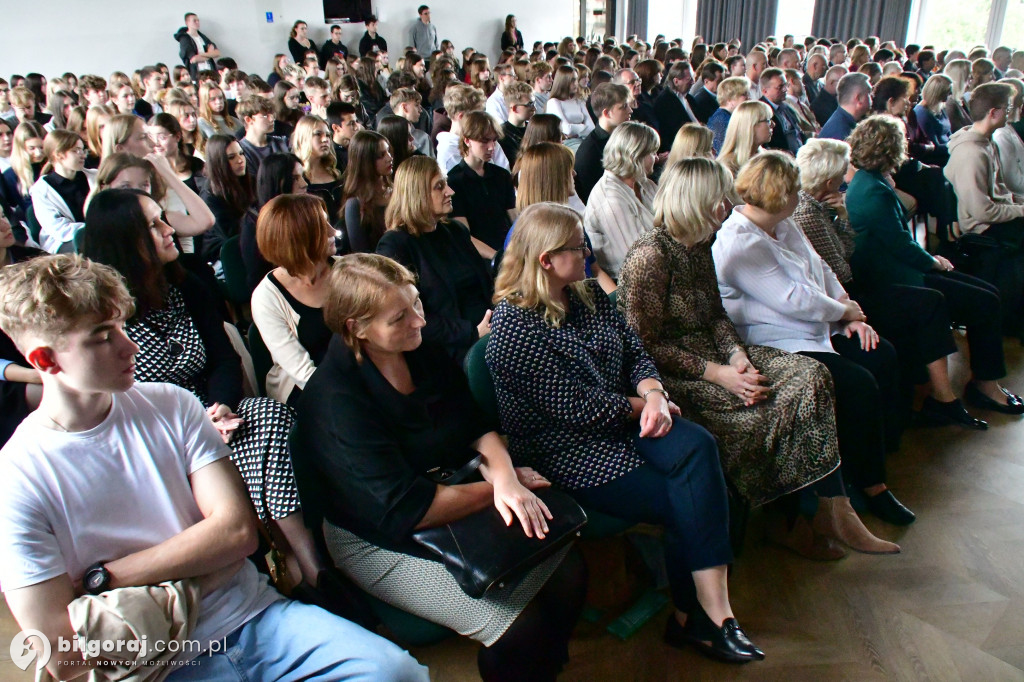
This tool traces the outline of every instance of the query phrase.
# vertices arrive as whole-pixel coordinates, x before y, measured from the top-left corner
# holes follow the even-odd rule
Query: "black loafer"
[[[916,519],[916,515],[899,501],[890,490],[886,489],[882,493],[872,496],[864,496],[864,503],[867,510],[882,521],[899,526],[906,526],[912,524]]]
[[[938,425],[957,425],[974,430],[988,430],[988,423],[969,414],[959,399],[949,402],[941,402],[930,396],[924,399],[920,413],[928,422]]]
[[[714,624],[699,605],[694,613],[689,614],[686,627],[679,625],[674,613],[670,615],[665,629],[664,642],[676,648],[683,648],[688,645],[693,647],[701,654],[720,661],[732,663],[744,663],[765,659],[765,654],[749,640],[735,618],[727,618],[720,627]]]
[[[965,401],[977,408],[1013,415],[1019,415],[1024,414],[1024,401],[1019,397],[1003,389],[1002,392],[1007,396],[1008,404],[1003,404],[983,394],[973,382],[966,384],[964,395]]]

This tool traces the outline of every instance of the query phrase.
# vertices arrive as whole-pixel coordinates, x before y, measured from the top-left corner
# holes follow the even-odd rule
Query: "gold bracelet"
[[[644,392],[641,396],[643,400],[647,401],[647,397],[650,393],[654,392],[661,393],[665,397],[666,401],[670,401],[670,397],[668,392],[662,388],[653,388]]]

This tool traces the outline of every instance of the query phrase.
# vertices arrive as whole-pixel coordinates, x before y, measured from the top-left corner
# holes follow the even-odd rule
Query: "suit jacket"
[[[802,78],[805,92],[808,102],[812,104],[824,87],[819,81],[812,79],[809,75],[805,73]]]
[[[804,142],[797,118],[787,104],[784,102],[773,107],[773,118],[774,126],[771,139],[764,146],[768,149],[787,151],[795,155]],[[761,101],[773,106],[763,96]]]
[[[675,136],[678,131],[684,124],[698,121],[693,120],[687,113],[675,92],[667,88],[655,99],[654,111],[660,126],[658,130],[661,138],[661,151],[669,151]],[[692,111],[694,106],[694,99],[687,93],[685,97],[689,103]]]
[[[812,102],[811,108],[819,124],[823,126],[828,120],[838,107],[838,102],[836,96],[822,88],[817,96]]]
[[[711,116],[719,107],[717,96],[706,88],[702,86],[698,93],[694,96],[692,108],[700,123],[706,125]]]

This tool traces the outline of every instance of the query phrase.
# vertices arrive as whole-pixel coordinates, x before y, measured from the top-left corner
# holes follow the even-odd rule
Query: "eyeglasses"
[[[775,125],[774,121],[771,119],[762,119],[757,121],[758,124],[763,123],[767,124],[771,127],[774,127]]]
[[[589,256],[592,252],[589,246],[585,245],[573,246],[565,246],[554,249],[551,253],[568,252],[581,252],[585,256]]]
[[[536,109],[536,105],[532,101],[530,102],[522,103],[518,103],[513,106],[525,107],[524,108],[532,109]]]

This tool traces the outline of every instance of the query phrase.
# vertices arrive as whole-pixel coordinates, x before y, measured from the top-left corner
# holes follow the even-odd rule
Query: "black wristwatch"
[[[88,568],[85,573],[82,581],[85,591],[89,594],[94,595],[98,595],[110,589],[111,575],[102,562],[97,562]]]

